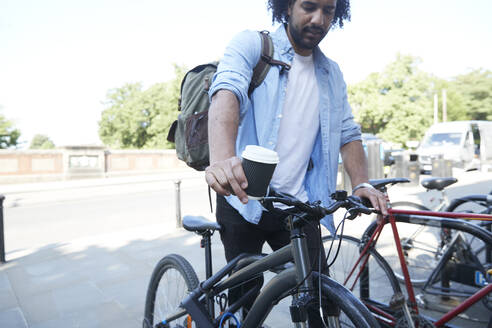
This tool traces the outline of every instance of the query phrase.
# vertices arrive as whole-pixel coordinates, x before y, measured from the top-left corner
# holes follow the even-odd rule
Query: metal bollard
[[[3,211],[3,202],[5,198],[5,196],[0,194],[0,263],[4,263],[6,262],[5,257],[5,253],[4,234],[4,230]]]
[[[367,142],[366,147],[367,145],[367,153],[368,167],[369,179],[380,179],[384,177],[384,167],[383,162],[384,156],[384,152],[382,148],[381,142],[376,140],[372,141],[372,140]]]
[[[452,167],[452,162],[449,160],[444,159],[443,155],[439,155],[432,158],[432,176],[435,177],[451,177],[453,176]]]
[[[182,227],[181,212],[181,205],[180,188],[181,180],[177,180],[174,182],[175,186],[175,190],[176,210],[176,226],[177,228],[181,228]]]

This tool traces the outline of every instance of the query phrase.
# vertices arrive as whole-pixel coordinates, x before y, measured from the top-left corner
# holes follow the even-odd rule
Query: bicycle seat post
[[[450,204],[449,198],[447,194],[446,189],[443,189],[441,192],[441,196],[439,202],[439,204],[441,204],[438,209],[439,211],[442,210]]]
[[[204,248],[205,254],[205,261],[206,279],[210,278],[212,276],[213,272],[212,265],[211,244],[211,239],[212,233],[208,230],[204,231],[206,232],[201,233],[202,238],[200,242],[200,248]]]
[[[200,248],[204,248],[205,254],[205,263],[206,279],[209,279],[213,274],[212,262],[211,247],[211,237],[213,234],[213,232],[209,230],[205,230],[204,232],[199,234],[203,237],[200,242]],[[213,315],[215,312],[213,298],[212,300],[207,297],[206,300],[207,306],[210,314]]]

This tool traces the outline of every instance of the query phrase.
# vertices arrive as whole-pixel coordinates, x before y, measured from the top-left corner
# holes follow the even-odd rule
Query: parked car
[[[484,164],[488,164],[492,163],[492,121],[454,121],[438,123],[431,126],[426,133],[417,151],[421,172],[426,173],[432,171],[432,162],[433,158],[441,156],[445,159],[453,161],[453,167],[458,167],[466,169],[471,169]]]

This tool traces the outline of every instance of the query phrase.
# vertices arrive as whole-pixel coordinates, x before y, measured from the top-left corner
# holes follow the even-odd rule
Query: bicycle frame
[[[292,245],[288,245],[264,257],[243,255],[236,258],[209,279],[203,282],[203,284],[188,296],[182,303],[182,305],[200,326],[213,328],[214,324],[210,318],[209,314],[201,301],[203,296],[213,290],[214,295],[218,294],[245,281],[256,278],[265,271],[293,260],[292,249]],[[286,282],[284,278],[288,279],[287,284],[295,286],[296,280],[295,269],[291,268],[276,276],[271,280],[267,288],[260,294],[255,302],[264,303],[264,299],[273,299],[276,295],[271,291],[282,290],[281,286]],[[270,308],[266,308],[255,310],[254,304],[246,319],[251,323],[251,327],[255,327],[268,312]],[[224,312],[233,312],[250,296],[247,294],[241,297],[238,301],[227,308]],[[244,266],[222,282],[220,280],[230,273],[237,267]],[[248,327],[245,321],[241,327]],[[271,307],[271,303],[266,302]]]
[[[368,257],[364,258],[368,251],[369,247],[374,247],[384,226],[389,223],[391,225],[394,239],[402,271],[404,276],[406,289],[408,293],[409,303],[415,314],[419,314],[415,295],[408,271],[396,224],[396,222],[402,222],[414,224],[434,226],[442,228],[448,228],[466,232],[483,240],[492,245],[492,235],[486,230],[462,220],[456,220],[456,218],[468,219],[471,218],[492,220],[492,215],[488,215],[464,213],[457,213],[399,210],[389,208],[389,217],[372,223],[366,230],[362,238],[364,246],[361,252],[358,260],[355,264],[353,269],[345,281],[348,281],[357,268],[360,262],[361,264],[356,280],[358,279],[367,263]],[[468,298],[459,306],[445,314],[442,318],[435,322],[435,326],[442,326],[477,302],[479,300],[492,291],[492,283],[478,290],[478,291]],[[379,309],[377,309],[379,315],[383,315],[384,317],[391,318],[391,314],[385,313]],[[442,257],[441,261],[446,260]]]
[[[284,270],[273,278],[269,282],[258,296],[241,327],[258,327],[270,311],[276,299],[281,296],[278,292],[293,288],[300,283],[299,294],[305,294],[313,291],[313,276],[308,276],[311,268],[305,237],[300,228],[295,226],[294,220],[291,216],[288,220],[291,227],[291,243],[268,255],[255,255],[241,254],[230,262],[218,272],[200,284],[200,286],[188,295],[181,305],[187,311],[180,311],[165,320],[170,321],[183,316],[187,312],[200,327],[211,328],[216,327],[215,314],[210,311],[211,307],[207,302],[203,302],[204,298],[208,299],[242,283],[259,277],[262,273],[279,267],[293,261],[295,265]],[[237,311],[246,301],[250,297],[254,296],[258,290],[253,289],[249,291],[233,304],[229,304],[224,313]],[[227,274],[231,274],[227,279],[221,281]],[[340,293],[344,288],[340,286]]]

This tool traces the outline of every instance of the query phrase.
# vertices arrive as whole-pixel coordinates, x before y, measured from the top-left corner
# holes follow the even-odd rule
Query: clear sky
[[[99,144],[98,125],[107,91],[129,82],[141,82],[146,86],[172,79],[174,63],[190,66],[220,58],[227,43],[238,32],[245,29],[273,29],[270,14],[266,9],[266,0],[56,0],[0,0],[0,112],[15,122],[22,134],[21,139],[27,147],[33,135],[39,133],[48,135],[58,146],[73,144]],[[420,57],[423,61],[422,69],[443,78],[448,78],[476,68],[492,69],[492,0],[352,0],[352,19],[343,30],[331,31],[320,46],[329,57],[338,62],[349,84],[363,80],[369,73],[382,70],[400,52]]]

